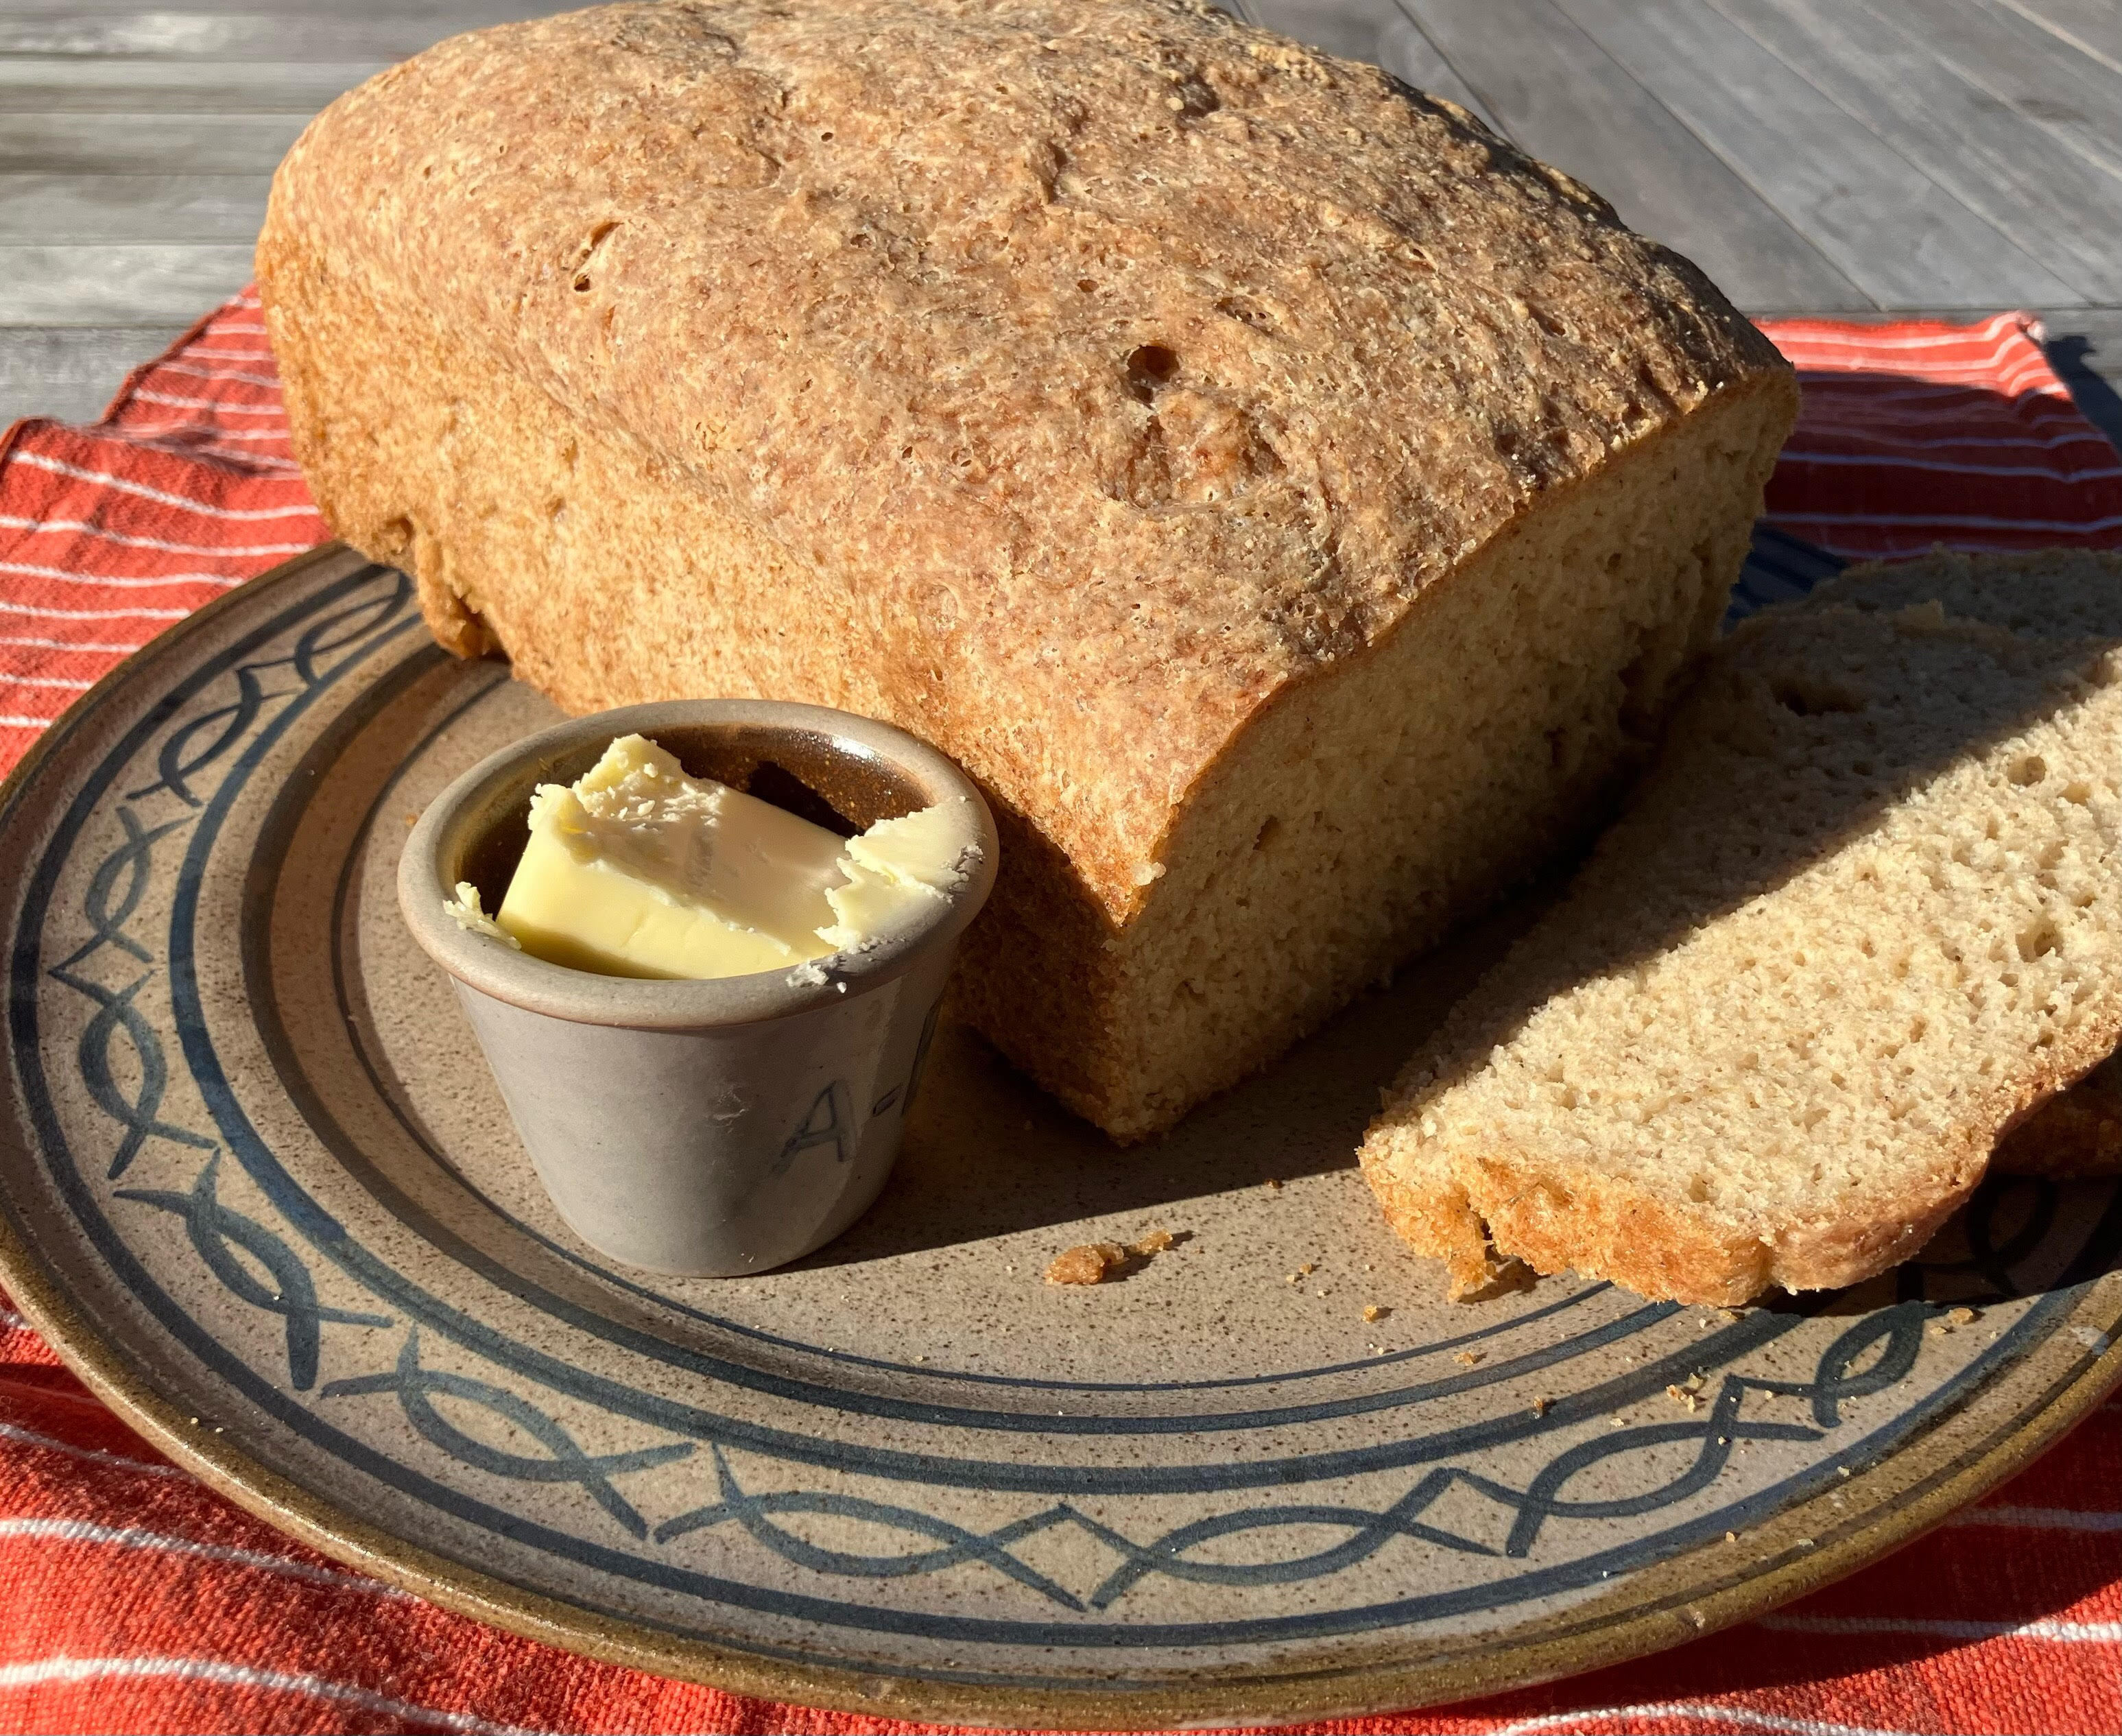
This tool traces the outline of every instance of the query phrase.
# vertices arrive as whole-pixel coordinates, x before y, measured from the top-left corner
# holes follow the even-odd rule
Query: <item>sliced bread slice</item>
[[[1938,597],[1909,593],[1891,613],[1821,603],[1763,615],[1725,640],[1673,723],[1655,768],[1568,893],[1472,994],[1396,1083],[1360,1155],[1390,1221],[1419,1250],[1447,1260],[1456,1294],[1481,1287],[1503,1256],[1609,1278],[1649,1295],[1732,1305],[1773,1286],[1804,1289],[1853,1283],[1912,1255],[1979,1182],[1998,1139],[2032,1107],[2091,1069],[2122,1040],[2122,647],[2114,637],[2040,638],[1946,615]],[[2087,559],[2064,589],[2085,610],[2045,618],[2084,621],[2098,606],[2077,591],[2115,582],[2102,562]],[[1979,564],[1940,574],[1972,594],[2006,581]]]
[[[1858,565],[1815,589],[1802,608],[1844,607],[1878,613],[1936,600],[1949,616],[1980,621],[2041,638],[2094,637],[2122,639],[2122,555],[2075,550],[2046,550],[2017,554],[1975,554],[1939,550],[1919,560]],[[2112,1056],[2074,1087],[2045,1102],[2000,1141],[1992,1158],[1999,1172],[2063,1178],[2122,1175],[2122,1059]]]
[[[2050,549],[2018,554],[1965,553],[1940,549],[1912,560],[1856,564],[1815,588],[1806,599],[1787,606],[1796,613],[1845,607],[1867,613],[1889,612],[1935,601],[1948,617],[1988,624],[2026,635],[2045,639],[2122,639],[2122,554],[2075,549]]]

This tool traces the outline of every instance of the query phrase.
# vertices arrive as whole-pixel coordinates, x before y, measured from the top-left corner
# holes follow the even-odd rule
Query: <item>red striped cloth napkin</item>
[[[290,454],[277,378],[255,292],[248,291],[197,325],[165,356],[129,375],[100,425],[82,428],[39,419],[16,423],[0,442],[0,768],[11,766],[50,720],[119,658],[218,593],[329,536]]]
[[[1807,319],[1774,322],[1766,330],[1801,374],[1804,411],[1768,490],[1768,517],[1789,532],[1854,559],[1914,554],[1940,541],[1961,547],[2015,550],[2061,545],[2109,547],[2122,544],[2122,462],[2110,442],[2082,415],[2043,351],[2039,322],[2017,311],[1970,326],[1924,321],[1874,327]]]
[[[0,1730],[431,1732],[902,1731],[934,1728],[770,1705],[596,1663],[482,1626],[344,1570],[250,1518],[154,1453],[86,1394],[22,1320],[0,1307]],[[1712,1732],[1804,1736],[2122,1730],[2122,1401],[2110,1400],[2058,1448],[1992,1498],[1883,1563],[1770,1617],[1630,1665],[1443,1710],[1316,1724],[1318,1731],[1437,1733]],[[325,535],[289,455],[254,297],[245,295],[129,379],[101,425],[19,423],[0,442],[0,765],[9,765],[81,688],[173,618]],[[1805,374],[1807,413],[1769,495],[1774,516],[1791,531],[1848,554],[1914,551],[1937,540],[1980,546],[2122,542],[2122,470],[2049,366],[2026,315],[1968,327],[1786,322],[1769,329]]]

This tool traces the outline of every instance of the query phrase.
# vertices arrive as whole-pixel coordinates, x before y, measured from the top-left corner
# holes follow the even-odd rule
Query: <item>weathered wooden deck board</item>
[[[2111,69],[2122,73],[2122,10],[2111,0],[1998,0],[1998,3],[2045,28],[2068,44],[2101,60]]]
[[[2092,305],[2122,303],[2122,181],[2069,149],[2033,121],[1966,81],[1911,31],[1858,0],[1710,0],[1718,10],[1877,133],[1920,170],[2043,261]]]
[[[0,113],[0,172],[87,175],[139,174],[158,164],[180,163],[191,173],[269,175],[305,126],[308,117],[299,114],[72,114]]]
[[[1465,105],[1499,130],[1601,190],[1631,221],[1688,254],[1755,310],[2043,307],[2087,394],[2122,374],[2122,7],[2115,0],[1223,0],[1235,11],[1339,53],[1375,59],[1410,83]],[[34,410],[84,416],[99,408],[124,370],[243,279],[271,165],[309,112],[392,60],[463,28],[566,8],[563,0],[0,0],[0,419]],[[2122,399],[2105,400],[2122,432]]]
[[[290,114],[309,116],[342,92],[385,68],[387,60],[332,62],[165,60],[97,57],[23,56],[0,58],[0,114],[20,112],[58,115],[96,113],[255,115]]]
[[[180,245],[0,245],[0,285],[5,285],[8,325],[40,327],[189,324],[248,280],[252,257],[251,246],[188,243]]]
[[[1562,9],[1769,204],[1881,307],[1923,303],[1981,309],[2028,299],[2047,304],[2077,299],[2068,286],[1734,25],[1694,0],[1557,0]]]
[[[418,51],[445,36],[498,19],[564,8],[533,5],[477,9],[452,2],[448,7],[399,16],[362,7],[287,9],[217,14],[194,9],[93,13],[75,8],[42,14],[12,4],[0,10],[0,54],[285,61],[391,61]]]
[[[70,244],[250,244],[262,220],[270,176],[220,175],[35,174],[0,172],[0,242],[39,244],[63,234]]]
[[[0,330],[0,426],[24,415],[43,415],[64,421],[89,421],[99,414],[131,367],[158,353],[180,336],[189,322],[96,328]]]
[[[1987,0],[1893,0],[1892,15],[1918,34],[1928,49],[1967,81],[2111,175],[2122,175],[2122,82],[2110,70],[2034,23]]]
[[[1632,223],[1685,254],[1742,304],[1797,303],[1827,310],[1877,305],[1549,0],[1409,0],[1409,11],[1512,139],[1596,188]]]
[[[167,0],[161,5],[152,0],[7,0],[0,11],[14,16],[52,18],[135,17],[149,14],[180,12],[202,16],[250,16],[272,13],[302,20],[332,12],[357,12],[364,16],[403,21],[432,21],[427,27],[433,36],[529,16],[576,9],[568,0],[342,0],[329,6],[321,0]]]
[[[1231,9],[1250,21],[1340,55],[1377,63],[1414,87],[1462,105],[1500,132],[1494,118],[1412,19],[1387,0],[1369,6],[1350,5],[1348,0],[1231,0]]]
[[[1498,133],[1503,130],[1479,97],[1454,70],[1414,19],[1397,7],[1395,14],[1380,27],[1377,63],[1417,89],[1459,104]]]

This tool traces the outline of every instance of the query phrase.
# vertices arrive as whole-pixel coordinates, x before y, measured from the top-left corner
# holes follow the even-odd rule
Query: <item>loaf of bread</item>
[[[507,26],[447,41],[345,96],[312,123],[276,175],[257,267],[299,457],[336,532],[412,573],[435,635],[457,653],[505,650],[519,676],[574,712],[684,695],[756,695],[840,705],[917,730],[979,778],[1003,828],[1000,883],[965,955],[962,1008],[1003,1050],[1118,1139],[1144,1137],[1264,1060],[1583,831],[1715,627],[1797,398],[1791,372],[1700,274],[1449,104],[1180,0],[670,0]]]
[[[2000,1135],[2113,1052],[2122,1036],[2122,632],[2091,634],[2122,598],[2122,559],[2080,553],[2039,567],[2011,559],[1947,557],[1845,580],[1827,598],[1749,620],[1718,648],[1633,802],[1563,898],[1459,1007],[1402,1078],[1361,1150],[1363,1167],[1394,1226],[1419,1251],[1444,1257],[1460,1294],[1484,1284],[1503,1257],[1611,1279],[1650,1296],[1735,1305],[1766,1289],[1837,1287],[1871,1275],[1914,1253],[1980,1179]]]

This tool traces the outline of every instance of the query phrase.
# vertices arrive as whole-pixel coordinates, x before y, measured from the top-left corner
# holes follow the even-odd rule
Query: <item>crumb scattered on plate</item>
[[[1484,1359],[1484,1353],[1469,1350],[1461,1350],[1455,1355],[1455,1361],[1462,1366],[1471,1367],[1476,1365]]]
[[[1055,1257],[1046,1268],[1045,1277],[1048,1284],[1074,1285],[1096,1284],[1103,1281],[1109,1272],[1125,1263],[1127,1250],[1115,1242],[1096,1242],[1075,1245]]]
[[[1367,1304],[1362,1310],[1362,1317],[1367,1322],[1375,1322],[1387,1317],[1391,1312],[1391,1308],[1375,1304]]]
[[[1124,1246],[1110,1241],[1074,1245],[1054,1258],[1047,1267],[1044,1276],[1049,1284],[1077,1285],[1100,1284],[1134,1263],[1144,1261],[1177,1245],[1186,1238],[1154,1225],[1134,1242]]]

